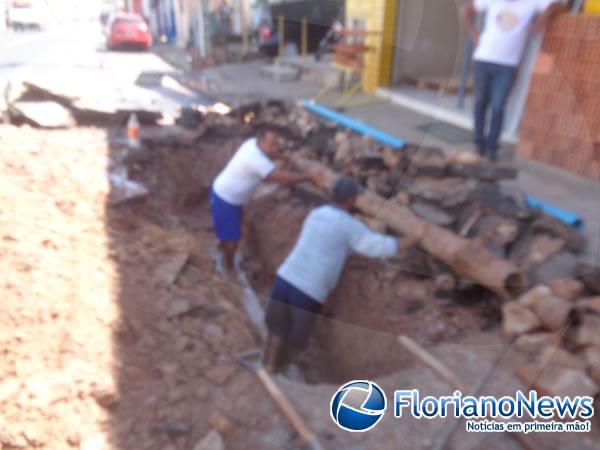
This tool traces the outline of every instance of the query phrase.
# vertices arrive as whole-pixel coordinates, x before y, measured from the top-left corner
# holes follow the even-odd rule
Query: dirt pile
[[[109,133],[99,128],[46,132],[22,128],[2,127],[0,153],[0,212],[0,246],[3,292],[0,325],[3,356],[0,365],[0,448],[99,449],[191,449],[212,429],[221,434],[227,448],[293,448],[297,441],[271,403],[257,387],[256,380],[233,361],[234,353],[255,346],[258,340],[241,306],[242,287],[224,282],[213,273],[210,252],[213,235],[201,229],[192,233],[164,210],[159,218],[154,202],[163,193],[170,202],[169,190],[149,188],[149,195],[110,206],[113,193],[108,168],[120,160],[117,150],[108,144]]]

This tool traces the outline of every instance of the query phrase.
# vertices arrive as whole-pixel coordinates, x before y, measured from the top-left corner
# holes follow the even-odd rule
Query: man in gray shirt
[[[351,177],[344,176],[337,179],[332,190],[332,204],[319,207],[312,211],[305,220],[299,237],[292,251],[278,269],[266,315],[266,321],[269,334],[265,356],[265,367],[272,372],[276,370],[279,358],[285,345],[297,350],[305,349],[315,319],[328,295],[335,288],[345,263],[351,252],[374,258],[388,258],[417,244],[421,239],[423,230],[417,230],[415,237],[399,239],[374,232],[350,214],[354,207],[360,188]]]

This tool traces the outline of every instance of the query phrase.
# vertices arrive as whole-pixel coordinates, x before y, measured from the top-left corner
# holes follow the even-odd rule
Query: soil
[[[234,362],[235,353],[261,345],[260,337],[243,310],[243,286],[214,273],[212,257],[214,243],[207,201],[209,185],[244,136],[208,136],[197,145],[176,147],[160,146],[126,154],[111,142],[116,130],[92,128],[46,131],[22,127],[0,127],[0,284],[3,288],[0,312],[0,449],[165,450],[190,450],[214,427],[221,433],[227,449],[300,450],[300,440],[252,375]],[[505,344],[494,329],[499,320],[484,298],[445,297],[435,290],[434,282],[410,271],[407,261],[423,255],[408,254],[389,265],[352,256],[307,352],[298,361],[308,385],[279,375],[275,379],[328,448],[392,449],[401,441],[406,448],[429,448],[446,426],[441,422],[398,421],[388,414],[375,433],[358,436],[338,430],[329,418],[328,402],[340,383],[354,377],[374,377],[387,391],[407,385],[434,394],[449,393],[446,385],[399,350],[394,337],[406,333],[444,357],[467,385],[474,386]],[[304,217],[319,201],[298,191],[281,189],[254,200],[247,210],[246,270],[263,303],[267,300],[274,272],[292,246]],[[130,179],[144,183],[150,195],[111,206],[114,191],[107,174],[120,163],[128,167]],[[515,446],[505,436],[456,434],[454,447],[509,449]],[[520,387],[513,375],[518,356],[498,368],[488,391],[505,393]],[[594,448],[594,437],[566,436],[544,440],[548,448]],[[226,427],[218,425],[215,414],[225,418]]]

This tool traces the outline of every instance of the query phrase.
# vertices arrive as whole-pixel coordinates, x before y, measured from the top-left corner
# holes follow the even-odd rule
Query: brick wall
[[[523,120],[521,124],[518,151],[522,156],[541,161],[587,177],[597,178],[600,174],[600,17],[580,15],[576,16],[564,15],[557,18],[550,26],[545,35],[542,51],[536,62]]]

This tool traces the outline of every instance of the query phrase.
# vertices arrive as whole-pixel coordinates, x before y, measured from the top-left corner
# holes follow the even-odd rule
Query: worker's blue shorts
[[[241,237],[242,216],[243,210],[242,206],[233,205],[220,198],[211,188],[210,197],[210,202],[214,228],[217,238],[221,241],[231,242],[232,241],[240,241]]]
[[[276,336],[281,337],[286,340],[286,344],[296,349],[301,350],[306,348],[316,318],[319,314],[323,305],[316,301],[279,276],[276,276],[270,300],[267,308],[266,317],[266,322],[269,333]]]

